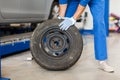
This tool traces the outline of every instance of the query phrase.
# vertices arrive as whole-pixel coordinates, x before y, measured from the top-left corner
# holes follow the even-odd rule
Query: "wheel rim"
[[[63,55],[67,54],[68,51],[70,47],[70,39],[69,32],[68,34],[65,30],[64,32],[60,30],[57,28],[52,28],[48,30],[43,33],[42,42],[42,46],[41,46],[46,53],[47,54],[53,57],[59,57]]]

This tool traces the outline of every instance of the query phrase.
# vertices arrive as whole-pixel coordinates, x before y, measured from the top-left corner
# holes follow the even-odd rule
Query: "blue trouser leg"
[[[94,40],[95,54],[95,58],[98,60],[106,60],[107,58],[107,54],[106,39],[106,31],[104,17],[105,12],[104,9],[105,7],[104,0],[100,0],[96,2],[90,2],[89,4],[90,10],[92,14],[93,18],[93,24],[94,28],[93,26],[94,34]]]
[[[94,28],[93,26],[94,34],[94,44],[95,56],[96,60],[106,60],[107,58],[107,54],[106,39],[106,31],[104,17],[104,15],[105,11],[104,13],[104,8],[105,4],[104,6],[104,0],[100,0],[96,2],[94,1],[96,0],[93,0],[93,3],[92,0],[89,4],[90,10],[92,14],[93,18],[93,24]],[[66,17],[72,17],[74,14],[77,8],[78,4],[78,3],[71,2],[68,6],[66,14]]]

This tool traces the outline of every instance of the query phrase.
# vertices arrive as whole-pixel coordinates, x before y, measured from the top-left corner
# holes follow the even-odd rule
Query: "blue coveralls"
[[[85,7],[88,3],[88,7],[89,6],[92,16],[93,16],[93,22],[94,38],[94,44],[95,56],[96,60],[106,60],[107,58],[107,54],[106,39],[106,31],[104,18],[105,10],[104,11],[105,7],[105,0],[59,0],[59,4],[68,4],[67,10],[65,16],[68,17],[72,17],[76,11],[77,8],[79,4]]]

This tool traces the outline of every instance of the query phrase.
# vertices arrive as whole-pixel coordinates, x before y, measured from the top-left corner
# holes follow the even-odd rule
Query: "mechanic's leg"
[[[95,56],[96,60],[99,60],[100,61],[100,65],[102,69],[108,72],[113,72],[114,71],[113,68],[106,63],[105,60],[107,60],[107,50],[106,35],[106,30],[104,20],[104,8],[105,4],[104,6],[104,0],[100,0],[96,2],[91,2],[89,5],[93,18],[93,23],[94,29],[93,27],[94,33],[94,45],[95,49],[94,47],[95,51]]]

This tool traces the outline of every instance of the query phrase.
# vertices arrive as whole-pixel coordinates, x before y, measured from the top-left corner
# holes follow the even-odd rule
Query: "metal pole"
[[[11,80],[7,78],[2,78],[1,75],[1,48],[0,50],[0,80]]]
[[[0,54],[0,79],[1,77],[1,52]],[[1,50],[0,49],[0,51],[1,51]]]

